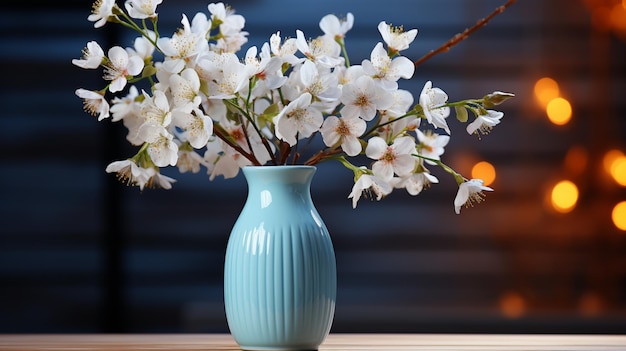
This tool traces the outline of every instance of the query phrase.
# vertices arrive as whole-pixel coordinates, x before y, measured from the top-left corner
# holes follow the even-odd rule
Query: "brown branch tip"
[[[506,10],[511,5],[517,1],[515,0],[508,0],[507,2],[495,9],[487,16],[478,20],[474,26],[467,28],[462,32],[456,34],[438,48],[430,51],[419,59],[413,62],[416,67],[438,54],[449,51],[452,47],[456,45],[462,41],[468,38],[471,34],[484,26],[496,16],[500,14]]]

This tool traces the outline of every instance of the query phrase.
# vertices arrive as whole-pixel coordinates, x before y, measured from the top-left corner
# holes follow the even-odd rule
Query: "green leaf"
[[[468,118],[468,113],[465,107],[463,106],[455,106],[455,108],[456,116],[459,121],[464,123],[467,122]]]
[[[146,65],[142,71],[142,78],[144,78],[155,75],[157,71],[157,70],[151,63],[150,65]]]
[[[258,116],[259,126],[261,128],[265,127],[266,125],[271,123],[273,119],[280,111],[278,104],[273,104],[269,106]]]
[[[280,111],[278,104],[275,103],[267,107],[263,112],[261,116],[263,116],[263,118],[270,119],[271,119],[277,115]]]

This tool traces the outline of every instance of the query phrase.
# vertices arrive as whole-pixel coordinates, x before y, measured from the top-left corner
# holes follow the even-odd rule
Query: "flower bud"
[[[490,108],[500,104],[505,101],[515,96],[514,94],[504,92],[496,91],[492,93],[487,95],[483,98],[483,103],[485,108]]]

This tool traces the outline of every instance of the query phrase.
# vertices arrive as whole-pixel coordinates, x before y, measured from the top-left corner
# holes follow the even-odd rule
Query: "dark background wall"
[[[626,199],[626,191],[602,173],[602,156],[611,148],[625,149],[626,41],[589,9],[602,1],[519,0],[511,8],[449,52],[422,65],[405,87],[417,95],[427,79],[446,90],[452,100],[481,96],[494,90],[515,92],[516,98],[500,106],[506,117],[493,133],[479,141],[451,120],[453,137],[443,159],[466,174],[473,161],[486,160],[496,166],[497,178],[486,202],[455,215],[451,204],[457,189],[451,178],[435,170],[441,182],[415,198],[396,192],[380,203],[361,201],[356,211],[347,198],[353,177],[336,163],[320,166],[313,185],[313,198],[332,235],[337,255],[339,281],[334,332],[562,332],[623,333],[626,322],[626,233],[615,228],[609,216],[613,205]],[[98,121],[84,113],[74,89],[101,87],[99,77],[70,64],[89,40],[128,46],[132,36],[109,25],[97,31],[88,20],[91,1],[37,2],[13,2],[0,8],[0,263],[0,332],[227,332],[222,299],[222,268],[227,236],[245,199],[246,187],[243,178],[209,181],[207,176],[167,173],[179,180],[171,191],[128,189],[103,171],[108,162],[129,156],[122,126]],[[353,62],[366,58],[379,37],[375,27],[381,20],[421,31],[406,55],[415,60],[492,11],[501,1],[411,1],[407,0],[290,2],[277,0],[238,0],[229,3],[246,18],[251,43],[259,45],[278,29],[284,35],[294,35],[297,27],[310,36],[319,35],[318,20],[327,13],[354,13],[356,25],[346,38]],[[573,121],[561,127],[550,124],[532,96],[534,82],[545,75],[555,78],[573,107]],[[555,213],[543,200],[555,180],[574,179],[581,192],[577,208],[566,214]],[[161,34],[168,36],[178,27],[181,14],[206,11],[207,2],[169,0],[160,6]],[[572,168],[565,162],[571,150],[583,150]]]

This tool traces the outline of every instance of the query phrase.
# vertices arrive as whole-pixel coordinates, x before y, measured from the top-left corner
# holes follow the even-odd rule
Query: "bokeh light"
[[[615,30],[620,31],[626,31],[626,9],[623,4],[615,4],[612,8],[610,14],[610,21],[611,25]]]
[[[548,102],[546,109],[547,116],[551,122],[557,125],[563,125],[569,122],[571,118],[572,114],[572,109],[571,105],[567,99],[560,97],[556,97]]]
[[[555,185],[552,189],[551,194],[551,201],[553,208],[557,211],[561,213],[567,213],[571,211],[575,207],[578,200],[579,192],[577,186],[572,182],[568,180],[562,180]]]
[[[555,98],[559,97],[559,87],[557,82],[553,79],[549,77],[543,77],[536,82],[534,86],[534,93],[537,100],[542,108],[545,108],[550,101]]]
[[[603,32],[607,32],[611,30],[611,24],[609,20],[611,13],[611,9],[605,6],[600,6],[592,9],[592,25],[595,29]]]
[[[615,226],[619,229],[623,231],[626,231],[626,201],[623,201],[614,206],[614,207],[612,211],[612,220]]]
[[[612,173],[611,170],[614,164],[619,158],[624,157],[624,156],[623,152],[617,149],[611,149],[604,154],[603,159],[603,166],[606,173],[610,175]]]
[[[478,178],[483,180],[485,186],[488,186],[494,182],[496,177],[496,171],[494,166],[488,162],[482,161],[475,164],[472,168],[471,172],[472,178]]]
[[[499,305],[501,313],[506,317],[511,319],[518,318],[524,315],[526,311],[526,303],[523,297],[519,293],[515,292],[505,292],[499,299]]]
[[[598,316],[602,312],[603,306],[603,301],[602,297],[598,294],[594,292],[584,292],[580,297],[578,303],[579,310],[581,314],[589,317]]]
[[[584,172],[587,167],[589,157],[587,151],[584,147],[580,146],[572,146],[568,151],[565,157],[564,163],[567,170],[574,175],[578,175]]]
[[[626,156],[620,156],[613,161],[610,168],[610,173],[614,180],[621,186],[626,187]]]

